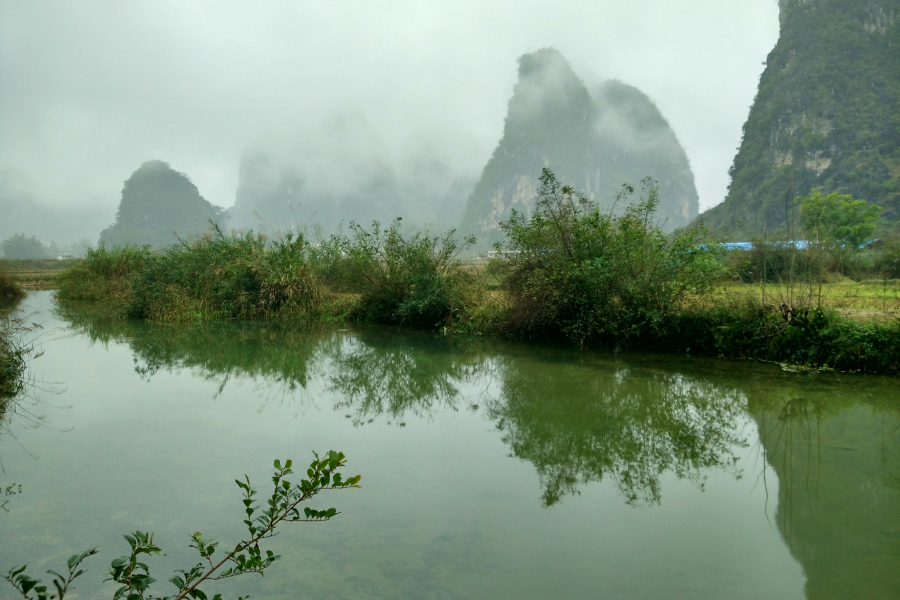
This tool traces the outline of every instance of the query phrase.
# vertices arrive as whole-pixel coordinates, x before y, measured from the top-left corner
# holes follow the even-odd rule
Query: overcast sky
[[[0,1],[0,169],[17,168],[29,172],[47,203],[116,205],[124,180],[145,160],[157,158],[188,174],[207,199],[224,207],[234,204],[240,156],[249,145],[285,131],[303,131],[340,112],[362,113],[398,162],[425,150],[444,156],[460,172],[478,175],[501,136],[507,102],[516,80],[517,56],[549,45],[558,48],[588,85],[613,77],[638,87],[655,101],[685,147],[692,164],[703,210],[723,200],[730,167],[766,56],[778,38],[777,0],[487,0],[269,1],[181,0],[48,2],[37,0]]]

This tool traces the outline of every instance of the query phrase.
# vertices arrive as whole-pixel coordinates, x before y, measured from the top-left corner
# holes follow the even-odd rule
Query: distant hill
[[[745,237],[771,230],[786,226],[794,196],[806,195],[815,187],[846,193],[885,207],[884,218],[896,223],[900,218],[900,0],[780,0],[780,39],[769,55],[743,134],[742,142],[730,172],[732,180],[726,200],[701,216],[708,226],[731,229],[733,237]]]
[[[402,190],[391,158],[385,146],[362,114],[337,115],[305,130],[283,134],[281,139],[262,142],[245,151],[240,164],[239,181],[235,204],[230,210],[232,227],[281,230],[318,224],[328,229],[352,220],[365,225],[375,219],[387,222],[398,216],[408,217],[410,203]]]
[[[50,204],[41,189],[36,177],[23,171],[14,169],[1,169],[0,174],[0,242],[18,234],[33,235],[47,243],[54,242],[60,247],[70,251],[69,246],[81,246],[85,243],[95,243],[103,223],[108,222],[113,211],[109,208],[99,204],[70,206],[59,204]]]
[[[185,174],[175,171],[165,162],[155,160],[146,162],[126,180],[115,222],[101,233],[100,240],[108,246],[119,246],[129,244],[162,247],[192,236],[196,236],[210,231],[213,223],[224,225],[226,215],[222,209],[211,204],[202,197],[196,187]]]
[[[508,217],[512,208],[529,213],[533,208],[538,178],[543,167],[549,167],[561,182],[571,185],[605,207],[609,207],[624,182],[636,186],[646,177],[651,176],[659,182],[661,201],[658,215],[664,227],[670,229],[687,224],[698,213],[698,198],[693,177],[686,154],[668,124],[652,101],[638,89],[618,81],[608,81],[591,94],[557,49],[543,49],[519,58],[519,78],[509,102],[503,135],[469,199],[462,220],[461,229],[491,241],[500,237],[498,222]]]

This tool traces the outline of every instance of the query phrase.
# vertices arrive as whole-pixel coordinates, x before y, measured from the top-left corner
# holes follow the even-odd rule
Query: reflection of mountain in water
[[[751,402],[768,462],[778,475],[778,500],[777,525],[795,558],[802,564],[807,577],[806,594],[810,600],[854,598],[892,599],[900,596],[900,471],[900,399],[888,379],[886,389],[838,396],[828,386],[763,396],[764,400]]]
[[[631,371],[600,363],[596,367],[535,361],[532,355],[520,356],[504,351],[502,345],[480,341],[445,339],[426,334],[367,328],[351,334],[298,327],[282,323],[222,323],[193,326],[162,326],[115,320],[68,305],[59,309],[62,317],[97,341],[126,341],[135,353],[136,370],[147,378],[161,369],[193,368],[208,377],[220,378],[223,386],[232,375],[263,379],[269,385],[289,394],[310,388],[330,389],[342,397],[333,408],[348,412],[357,425],[384,414],[395,421],[406,415],[426,415],[439,408],[463,404],[463,388],[481,390],[465,404],[484,404],[515,455],[534,464],[542,481],[544,502],[550,506],[585,483],[611,477],[630,503],[660,503],[660,479],[666,472],[702,484],[704,469],[717,468],[733,469],[735,448],[744,442],[734,428],[745,408],[741,395],[700,381],[655,370]]]

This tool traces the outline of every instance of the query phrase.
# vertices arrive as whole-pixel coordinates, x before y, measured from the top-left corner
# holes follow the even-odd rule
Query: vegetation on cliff
[[[730,172],[732,180],[725,202],[706,212],[702,218],[708,227],[729,229],[731,237],[747,237],[790,227],[794,197],[807,195],[817,187],[827,193],[842,192],[883,207],[886,222],[896,224],[900,219],[900,1],[896,0],[781,0],[781,31],[779,41],[769,55],[749,117],[744,126],[742,142]]]
[[[186,175],[173,170],[167,163],[160,161],[147,161],[125,183],[115,222],[101,233],[100,242],[110,247],[132,245],[138,246],[147,245],[159,248],[167,246],[179,240],[209,232],[213,224],[224,224],[226,216],[223,210],[211,204],[200,195],[197,188]]]

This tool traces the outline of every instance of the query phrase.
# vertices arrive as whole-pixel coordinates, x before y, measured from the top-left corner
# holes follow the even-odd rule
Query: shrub
[[[153,255],[148,246],[142,247],[129,246],[109,248],[102,244],[96,250],[88,248],[84,258],[76,262],[74,266],[61,274],[57,279],[59,298],[71,300],[105,300],[121,307],[126,306],[131,300],[131,289],[130,280],[132,275],[142,270]]]
[[[900,325],[897,321],[864,323],[845,318],[834,312],[815,308],[792,309],[747,303],[717,306],[709,310],[685,312],[672,316],[666,337],[659,345],[669,351],[685,351],[729,358],[755,359],[814,368],[833,368],[838,370],[893,374],[900,374]]]
[[[199,588],[215,581],[251,574],[263,575],[280,557],[270,550],[261,551],[260,544],[278,534],[277,527],[287,523],[329,521],[340,513],[334,508],[320,510],[300,506],[318,495],[321,491],[359,488],[360,474],[344,479],[339,469],[347,465],[342,452],[330,451],[321,457],[317,454],[305,473],[308,478],[293,484],[286,478],[293,474],[291,461],[274,460],[273,493],[261,507],[247,476],[235,482],[241,491],[247,535],[234,546],[226,545],[220,550],[217,538],[205,537],[199,531],[190,536],[189,547],[197,551],[197,562],[177,571],[168,581],[178,589],[173,596],[156,596],[147,591],[157,580],[150,575],[150,568],[144,561],[155,555],[163,555],[161,548],[156,545],[153,534],[139,531],[124,536],[131,549],[130,554],[111,561],[108,580],[119,585],[113,596],[114,600],[136,600],[156,598],[163,600],[207,600],[208,595]],[[26,572],[27,566],[12,567],[4,578],[23,597],[29,600],[62,600],[73,587],[73,582],[87,571],[80,568],[81,563],[98,552],[97,547],[70,557],[67,562],[68,571],[65,575],[52,570],[47,571],[56,590],[55,594]],[[211,600],[222,600],[221,594],[215,594]]]
[[[448,322],[463,309],[474,302],[476,293],[473,277],[459,268],[458,253],[474,243],[474,238],[468,238],[460,246],[454,239],[454,230],[438,236],[420,233],[405,237],[400,232],[401,219],[397,219],[384,230],[377,221],[370,230],[351,223],[351,235],[334,237],[321,253],[332,257],[332,266],[327,267],[329,280],[336,288],[359,295],[359,301],[354,311],[356,317],[366,320],[432,328]]]
[[[127,309],[127,316],[163,321],[227,318],[268,318],[308,314],[319,306],[324,296],[324,290],[308,263],[309,245],[303,235],[290,234],[271,244],[264,235],[251,233],[226,236],[216,227],[214,233],[193,243],[183,242],[150,256],[141,269],[132,275],[130,282],[131,300]]]
[[[718,245],[704,243],[707,232],[700,225],[667,235],[654,222],[659,192],[649,179],[644,182],[645,196],[635,205],[627,207],[621,216],[601,213],[596,204],[571,188],[560,184],[550,170],[544,168],[534,214],[529,218],[516,212],[501,226],[509,239],[506,248],[497,246],[503,288],[510,300],[509,327],[524,335],[562,333],[582,345],[591,341],[607,342],[622,346],[638,340],[648,341],[660,336],[668,316],[691,297],[708,291],[722,270],[717,260]],[[635,190],[625,185],[617,203],[626,200]]]

